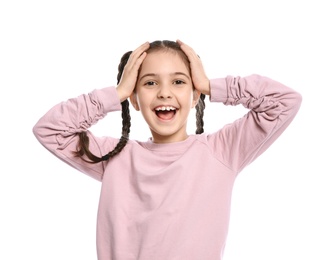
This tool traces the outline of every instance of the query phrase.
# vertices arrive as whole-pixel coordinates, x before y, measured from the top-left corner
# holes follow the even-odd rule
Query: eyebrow
[[[140,81],[145,77],[150,77],[148,76],[154,77],[158,76],[158,74],[152,73],[146,73],[148,74],[144,74],[141,78],[140,76],[139,82]],[[178,75],[182,75],[189,79],[190,81],[190,77],[185,73],[181,72],[176,72],[169,74],[173,76]]]

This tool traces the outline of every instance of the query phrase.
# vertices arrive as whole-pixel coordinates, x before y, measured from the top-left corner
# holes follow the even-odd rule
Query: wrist
[[[120,100],[120,102],[122,102],[128,98],[130,96],[126,94],[121,87],[117,86],[116,88],[117,94]]]
[[[210,95],[211,93],[210,80],[207,78],[202,84],[203,87],[202,88],[201,93],[205,95]]]

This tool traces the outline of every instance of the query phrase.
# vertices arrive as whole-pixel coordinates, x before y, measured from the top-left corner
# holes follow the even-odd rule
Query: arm
[[[241,104],[251,111],[233,123],[226,126],[215,134],[209,136],[210,147],[217,158],[237,173],[250,163],[266,150],[282,133],[289,125],[296,115],[300,107],[302,99],[300,94],[278,82],[268,78],[257,75],[253,75],[243,78],[230,76],[225,78],[209,80],[205,73],[202,62],[199,57],[191,47],[179,40],[177,40],[180,46],[187,56],[190,62],[193,83],[198,93],[209,95],[212,102],[222,102],[226,105],[237,105]]]
[[[89,150],[95,155],[100,157],[113,150],[118,141],[111,138],[95,138],[87,129],[105,116],[108,112],[121,110],[121,102],[128,98],[132,93],[136,83],[138,70],[146,55],[146,51],[149,47],[149,43],[146,42],[133,51],[125,65],[123,71],[119,71],[122,76],[117,88],[112,87],[96,90],[87,95],[82,95],[78,97],[59,104],[54,107],[36,123],[33,129],[34,134],[42,145],[55,155],[70,165],[96,179],[101,180],[104,172],[105,162],[93,164],[88,163],[73,154],[76,149],[79,140],[78,133],[86,131],[89,138]]]
[[[121,104],[116,89],[112,87],[96,90],[88,94],[85,94],[58,104],[48,111],[36,124],[33,128],[33,133],[41,144],[48,150],[56,156],[70,165],[96,179],[101,180],[104,169],[104,163],[92,164],[84,162],[81,158],[75,157],[73,153],[76,149],[78,138],[77,134],[83,131],[87,131],[90,141],[90,149],[92,153],[100,156],[111,150],[116,143],[114,139],[112,143],[108,143],[105,138],[95,138],[87,129],[105,116],[108,112],[121,110]]]
[[[263,76],[255,75],[251,75],[243,78],[229,76],[225,78],[210,80],[211,95],[209,99],[213,102],[222,102],[226,105],[237,105],[241,104],[250,110],[247,114],[233,123],[226,126],[217,133],[210,136],[210,140],[218,154],[216,156],[236,172],[240,172],[244,167],[250,163],[265,151],[282,133],[289,125],[296,115],[300,107],[302,99],[301,95],[292,89],[278,82]],[[217,148],[223,146],[222,150]]]

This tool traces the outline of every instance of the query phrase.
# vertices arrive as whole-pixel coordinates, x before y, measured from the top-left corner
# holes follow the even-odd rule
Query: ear
[[[202,92],[200,92],[195,89],[194,88],[193,95],[193,99],[192,108],[196,106],[199,101],[201,93]]]
[[[137,99],[136,93],[133,92],[130,96],[130,101],[132,105],[135,109],[137,111],[141,110],[140,109],[138,104]]]

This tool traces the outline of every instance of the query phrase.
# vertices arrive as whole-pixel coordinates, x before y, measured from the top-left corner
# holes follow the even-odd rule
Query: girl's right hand
[[[146,56],[147,55],[145,51],[149,48],[149,42],[146,42],[133,51],[130,56],[126,65],[125,65],[123,73],[119,83],[116,89],[121,102],[127,99],[132,93],[136,85],[136,83],[138,75],[138,71],[142,63]]]

